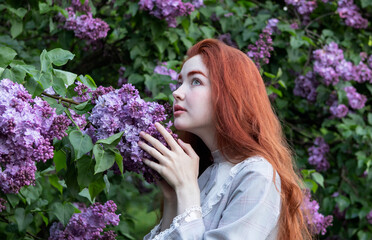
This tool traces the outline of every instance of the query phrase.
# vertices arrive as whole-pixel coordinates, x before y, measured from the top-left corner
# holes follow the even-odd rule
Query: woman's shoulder
[[[244,182],[243,180],[250,177],[251,176],[258,176],[262,178],[266,179],[268,184],[273,182],[274,172],[275,174],[275,179],[278,179],[279,185],[280,183],[280,177],[278,173],[274,169],[272,165],[268,160],[261,156],[253,156],[247,158],[241,162],[237,164],[231,169],[231,173],[234,177],[234,182]]]

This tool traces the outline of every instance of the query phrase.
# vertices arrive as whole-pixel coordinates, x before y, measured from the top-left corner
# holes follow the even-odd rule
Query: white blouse
[[[270,163],[265,159],[259,156],[251,157],[235,165],[227,161],[218,150],[211,153],[215,162],[205,170],[198,180],[200,190],[201,206],[195,206],[188,209],[183,213],[175,217],[169,228],[161,232],[160,229],[161,222],[148,234],[144,238],[144,240],[154,239],[155,240],[168,240],[172,239],[189,240],[237,240],[242,239],[251,240],[262,239],[273,240],[277,239],[278,223],[281,203],[280,196],[280,177],[273,169]],[[275,172],[275,184],[272,180]]]

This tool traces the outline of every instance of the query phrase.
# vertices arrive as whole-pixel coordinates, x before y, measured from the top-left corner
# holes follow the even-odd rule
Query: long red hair
[[[312,239],[305,218],[305,214],[300,207],[304,199],[304,195],[301,187],[303,183],[300,177],[296,174],[295,165],[292,160],[291,152],[283,135],[281,125],[271,106],[263,81],[256,66],[246,54],[215,39],[207,39],[199,42],[189,49],[187,53],[188,59],[196,55],[200,54],[209,71],[209,78],[211,83],[213,104],[215,115],[217,145],[223,155],[238,162],[252,156],[259,155],[267,159],[278,173],[281,181],[281,210],[279,220],[278,240],[295,240]],[[179,136],[191,144],[200,157],[201,164],[210,164],[203,159],[210,157],[210,152],[197,136],[183,131]],[[207,167],[203,165],[201,170]],[[275,182],[275,173],[273,181]]]

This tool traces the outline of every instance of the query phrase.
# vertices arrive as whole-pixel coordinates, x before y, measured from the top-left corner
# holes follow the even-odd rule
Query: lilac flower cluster
[[[359,8],[353,3],[353,0],[339,0],[338,2],[338,6],[337,13],[338,11],[340,17],[344,19],[345,19],[346,26],[347,25],[351,27],[359,29],[363,29],[367,28],[368,24],[368,20],[363,18],[359,12]]]
[[[246,54],[255,62],[256,66],[260,69],[260,62],[262,62],[265,64],[269,64],[270,52],[274,50],[272,46],[273,42],[271,36],[271,30],[265,28],[259,36],[259,40],[257,41],[256,41],[255,45],[250,44],[248,47],[248,51],[249,50]]]
[[[335,85],[339,82],[339,78],[341,77],[348,81],[352,80],[355,76],[354,72],[353,63],[349,62],[344,59],[343,50],[338,48],[338,46],[335,42],[331,42],[331,43],[327,45],[322,49],[315,50],[313,53],[314,60],[314,71],[321,76],[323,80],[325,85],[331,85],[329,84]]]
[[[279,21],[279,20],[275,18],[271,18],[273,19],[269,19],[268,22],[268,23],[265,28],[269,30],[270,31],[270,35],[271,34],[279,32],[278,27],[277,29],[277,25]]]
[[[305,195],[304,202],[303,201],[302,209],[306,209],[309,213],[310,216],[305,215],[307,223],[310,227],[311,232],[314,234],[320,234],[320,232],[323,236],[326,232],[326,228],[330,226],[332,226],[333,216],[330,215],[326,216],[318,212],[319,208],[319,203],[315,200],[311,200],[311,195],[310,190],[306,189],[305,191]]]
[[[372,224],[372,209],[367,215],[366,217],[369,224]]]
[[[317,171],[326,171],[330,166],[329,162],[327,160],[326,155],[329,151],[329,146],[324,140],[322,137],[317,137],[314,142],[314,145],[308,149],[309,156],[308,160],[311,165],[315,165]]]
[[[32,97],[22,85],[15,83],[8,79],[3,79],[0,83],[0,189],[5,193],[17,193],[22,186],[33,184],[35,179],[35,173],[36,169],[35,162],[44,161],[53,158],[53,151],[52,140],[56,138],[60,139],[67,135],[66,130],[70,122],[65,116],[57,115],[54,108],[51,108],[47,102],[38,97],[32,99]]]
[[[195,1],[195,6],[190,2],[184,3],[180,0],[140,0],[139,5],[141,10],[145,10],[150,12],[150,14],[160,19],[165,19],[168,23],[168,27],[177,27],[176,17],[189,15],[192,11],[193,12],[196,6],[201,6],[203,5],[202,1]]]
[[[97,89],[93,90],[92,90],[82,83],[78,81],[76,83],[77,86],[74,89],[74,90],[78,95],[78,97],[73,97],[74,101],[80,102],[84,102],[90,100],[91,100],[92,103],[95,104],[98,97],[107,93],[116,90],[111,86],[107,87],[99,86]]]
[[[73,0],[71,6],[66,9],[68,12],[68,17],[67,19],[61,15],[60,16],[61,21],[64,21],[64,25],[63,28],[74,31],[75,34],[78,38],[87,40],[93,42],[101,38],[105,38],[110,28],[107,23],[102,20],[98,18],[93,18],[89,5],[89,1],[85,0],[84,5],[81,4],[80,0]],[[77,12],[84,12],[86,13],[78,16]]]
[[[119,220],[120,213],[119,215],[115,214],[117,207],[115,203],[111,199],[103,205],[99,203],[94,203],[88,208],[83,207],[79,207],[82,213],[74,213],[69,222],[66,226],[66,228],[64,228],[62,223],[58,222],[58,223],[54,222],[50,229],[50,235],[49,240],[59,240],[72,239],[91,240],[101,239],[104,240],[112,240],[116,239],[116,234],[112,231],[107,231],[101,234],[107,226],[107,225],[111,225],[115,226],[119,224],[120,218]]]
[[[349,110],[347,106],[343,104],[337,104],[337,102],[330,107],[330,111],[332,115],[338,118],[342,118],[346,116]]]
[[[315,102],[317,95],[316,88],[318,87],[319,83],[316,79],[314,72],[310,71],[308,72],[307,72],[305,76],[300,76],[295,79],[295,87],[293,91],[294,95],[303,97],[304,98],[311,102]]]
[[[346,93],[347,99],[348,97],[350,107],[354,109],[360,109],[364,107],[367,100],[367,97],[361,94],[357,93],[355,88],[351,86],[347,86],[349,87],[345,87],[344,89]]]
[[[155,102],[146,102],[140,98],[138,91],[130,84],[124,84],[121,88],[103,95],[99,97],[89,119],[92,124],[98,128],[93,133],[92,139],[104,139],[118,132],[124,131],[123,137],[117,147],[123,157],[123,161],[124,169],[128,171],[132,171],[143,174],[146,180],[150,183],[154,181],[152,174],[158,176],[157,172],[146,166],[142,161],[143,158],[154,159],[137,145],[140,138],[139,133],[143,131],[158,139],[166,146],[166,142],[157,130],[154,123],[166,120],[165,110],[163,106]],[[171,121],[166,128],[170,132]]]
[[[166,75],[171,77],[171,79],[175,81],[178,80],[178,73],[172,69],[168,69],[167,66],[167,62],[163,62],[162,64],[155,67],[154,69],[154,73],[162,75]],[[169,86],[172,92],[176,90],[177,86],[176,84],[170,83]]]
[[[0,198],[0,213],[5,210],[6,210],[6,205],[5,207],[6,201],[6,200],[2,198]]]
[[[314,11],[314,10],[317,6],[317,2],[314,0],[285,0],[285,2],[287,5],[291,5],[296,9],[299,14],[304,15],[308,15]]]

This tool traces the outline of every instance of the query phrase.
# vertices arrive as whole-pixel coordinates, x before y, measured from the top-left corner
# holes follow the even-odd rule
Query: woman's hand
[[[140,141],[139,146],[145,151],[159,161],[159,163],[145,159],[144,158],[144,163],[159,173],[175,191],[188,188],[190,186],[197,186],[197,180],[199,168],[199,158],[193,149],[190,144],[185,144],[182,140],[178,139],[178,144],[167,130],[159,123],[154,123],[157,129],[167,142],[171,149],[169,149],[161,143],[161,142],[150,135],[143,132],[139,133],[141,137],[153,146],[152,147],[145,143]]]

